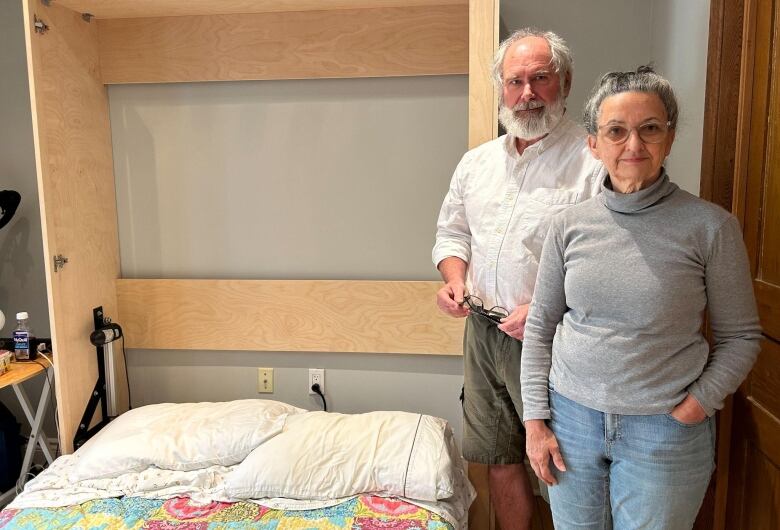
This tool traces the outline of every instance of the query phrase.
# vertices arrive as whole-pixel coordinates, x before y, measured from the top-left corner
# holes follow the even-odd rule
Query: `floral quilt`
[[[367,530],[383,529],[404,530],[453,530],[452,526],[439,516],[425,509],[395,498],[387,498],[371,495],[361,495],[331,507],[308,510],[279,510],[248,502],[214,502],[204,505],[194,503],[189,498],[149,499],[134,497],[95,499],[76,506],[49,508],[6,509],[0,512],[0,529],[7,530],[101,529],[110,530],[138,529],[159,530],[228,530],[251,529],[265,530],[344,529]]]

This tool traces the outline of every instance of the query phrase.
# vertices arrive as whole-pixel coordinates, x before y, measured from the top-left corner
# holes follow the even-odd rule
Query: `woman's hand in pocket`
[[[690,394],[688,394],[685,399],[676,406],[670,413],[672,417],[681,423],[691,425],[700,423],[705,420],[707,416],[705,411],[696,399]]]

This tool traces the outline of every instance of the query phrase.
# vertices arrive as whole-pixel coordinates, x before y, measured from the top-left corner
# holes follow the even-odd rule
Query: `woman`
[[[607,73],[597,85],[585,109],[589,148],[609,171],[599,196],[568,209],[554,218],[543,249],[535,293],[525,330],[521,381],[528,456],[536,474],[548,485],[555,527],[559,530],[576,529],[691,529],[714,467],[714,413],[747,375],[759,350],[760,330],[740,225],[729,213],[682,190],[670,181],[662,165],[673,144],[678,115],[677,103],[669,82],[647,67],[640,67],[636,72]],[[711,350],[700,332],[706,309],[715,341]]]

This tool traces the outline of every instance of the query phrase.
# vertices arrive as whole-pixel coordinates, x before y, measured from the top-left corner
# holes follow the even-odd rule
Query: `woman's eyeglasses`
[[[620,124],[609,124],[598,127],[600,135],[611,144],[621,144],[627,141],[632,131],[636,130],[640,138],[644,143],[655,144],[663,142],[669,129],[671,122],[662,123],[658,122],[649,122],[636,127],[630,127]]]
[[[495,306],[489,309],[485,309],[483,301],[479,297],[471,295],[466,295],[461,305],[465,304],[472,312],[485,317],[497,323],[500,323],[502,319],[509,316],[508,310],[499,306]]]

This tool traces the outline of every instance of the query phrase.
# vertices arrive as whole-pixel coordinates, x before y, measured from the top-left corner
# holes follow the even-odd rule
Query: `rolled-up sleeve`
[[[463,192],[463,179],[465,172],[465,160],[462,160],[454,172],[448,192],[442,204],[437,223],[436,241],[432,253],[433,264],[437,266],[444,259],[448,257],[457,257],[469,264],[471,256],[471,234],[467,220]]]
[[[702,374],[687,390],[700,403],[708,415],[714,414],[715,410],[722,408],[724,399],[736,390],[747,375],[755,361],[760,349],[761,331],[751,279],[749,264],[740,226],[736,218],[731,217],[722,224],[713,241],[705,269],[705,284],[713,343],[709,358]]]
[[[549,419],[550,415],[547,391],[552,359],[552,346],[557,327],[567,309],[564,285],[565,274],[564,265],[563,218],[559,215],[554,217],[543,246],[535,290],[526,323],[521,363],[521,389],[523,405],[523,421],[538,419]]]

